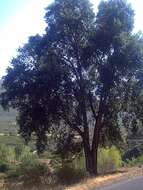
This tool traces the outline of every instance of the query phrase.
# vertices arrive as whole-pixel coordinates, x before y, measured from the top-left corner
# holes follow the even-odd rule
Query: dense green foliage
[[[15,159],[15,153],[14,148],[9,147],[3,144],[1,144],[0,147],[0,159],[2,162],[9,163],[14,161]]]
[[[36,180],[40,180],[40,177],[43,176],[44,176],[44,174],[48,172],[48,166],[44,165],[44,164],[39,162],[38,160],[29,158],[27,158],[21,162],[18,166],[11,166],[7,172],[7,177],[10,178],[22,177],[23,175],[24,181],[28,180],[27,181],[33,180],[33,182],[36,182]]]
[[[39,180],[40,176],[42,176],[46,173],[49,172],[48,166],[40,162],[36,156],[37,155],[34,155],[29,147],[22,145],[17,145],[17,147],[15,147],[4,145],[2,144],[0,147],[0,172],[2,173],[6,173],[7,177],[9,178],[13,178],[21,176],[24,176],[25,181],[27,179],[35,178],[32,180]]]
[[[2,161],[0,161],[0,173],[3,173],[8,171],[9,170],[9,166],[6,162]]]
[[[20,180],[24,183],[25,187],[31,188],[31,189],[39,185],[39,188],[50,187],[54,186],[69,185],[76,183],[87,178],[88,174],[86,171],[84,163],[84,154],[79,155],[75,157],[75,159],[71,162],[60,162],[56,164],[54,163],[55,159],[51,163],[52,171],[48,164],[42,162],[42,160],[38,159],[37,160],[37,156],[33,155],[30,150],[28,146],[19,146],[15,148],[6,146],[3,145],[0,151],[0,155],[3,155],[2,160],[0,158],[0,172],[5,174],[5,179],[10,180],[14,180],[18,181]],[[121,166],[141,166],[143,163],[143,158],[142,154],[136,158],[132,159],[127,162],[123,162],[121,158],[121,154],[119,150],[114,146],[111,147],[99,148],[98,153],[98,170],[99,174],[103,174],[115,172],[118,172]],[[6,153],[10,151],[14,153],[7,157]],[[12,161],[4,162],[7,160],[11,160]],[[60,156],[58,159],[61,160]]]
[[[122,165],[122,160],[120,151],[115,147],[114,146],[110,148],[103,148],[99,149],[98,160],[98,169],[99,173],[103,174],[106,173],[110,172],[114,172],[118,171],[118,170]]]
[[[72,165],[68,164],[64,164],[62,167],[57,169],[56,174],[58,182],[65,185],[70,185],[76,183],[77,183],[82,180],[87,176],[86,171],[83,169],[76,168]]]
[[[67,133],[74,133],[73,137],[79,135],[81,140],[84,151],[86,163],[86,170],[93,175],[97,175],[97,158],[98,148],[100,144],[115,143],[122,139],[121,130],[119,120],[119,114],[128,113],[128,105],[127,100],[131,100],[128,95],[129,90],[128,85],[137,80],[139,72],[143,65],[143,40],[142,35],[132,33],[134,21],[134,12],[130,4],[123,0],[110,0],[101,2],[96,17],[93,11],[91,4],[88,0],[54,0],[56,1],[47,8],[45,18],[47,25],[44,36],[37,35],[29,38],[29,42],[18,50],[18,55],[11,61],[11,65],[7,70],[7,74],[3,79],[3,86],[5,90],[1,95],[1,104],[6,110],[10,107],[17,109],[19,116],[17,120],[19,125],[21,134],[27,143],[31,138],[33,133],[37,139],[36,144],[38,153],[43,152],[47,144],[47,132],[53,135],[53,131],[61,129]]]

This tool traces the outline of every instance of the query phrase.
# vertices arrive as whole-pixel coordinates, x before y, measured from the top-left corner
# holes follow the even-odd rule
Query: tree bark
[[[85,164],[87,172],[92,176],[97,176],[98,172],[97,164],[98,148],[98,144],[95,149],[90,149],[89,143],[84,143],[84,148],[85,160]]]
[[[86,146],[84,146],[86,165],[87,171],[91,174],[89,175],[93,175],[96,176],[98,173],[98,166],[97,168],[98,164],[97,162],[98,154],[98,150],[100,138],[100,133],[103,126],[102,121],[103,116],[104,112],[104,107],[106,99],[106,97],[105,99],[102,93],[99,105],[98,115],[97,115],[95,124],[94,129],[93,139],[92,141],[91,150],[89,147],[89,151]]]

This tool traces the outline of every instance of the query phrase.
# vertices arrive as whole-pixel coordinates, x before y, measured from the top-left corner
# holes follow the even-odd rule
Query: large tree
[[[107,139],[111,142],[117,140],[120,130],[118,123],[118,113],[125,109],[121,100],[125,98],[126,86],[129,81],[134,80],[139,69],[142,65],[143,55],[143,46],[142,37],[136,34],[132,35],[134,13],[130,5],[123,0],[116,0],[102,1],[96,16],[93,11],[92,7],[88,0],[56,0],[53,4],[47,8],[45,19],[47,23],[46,34],[39,36],[31,37],[26,45],[20,49],[17,57],[13,59],[6,75],[3,80],[3,85],[5,92],[1,94],[1,104],[6,108],[11,107],[16,108],[19,112],[18,122],[20,127],[20,133],[28,141],[33,133],[37,135],[37,147],[41,152],[44,148],[47,140],[47,134],[53,126],[60,126],[68,128],[78,133],[81,137],[85,155],[86,170],[93,175],[97,175],[97,153],[99,145],[103,139]]]

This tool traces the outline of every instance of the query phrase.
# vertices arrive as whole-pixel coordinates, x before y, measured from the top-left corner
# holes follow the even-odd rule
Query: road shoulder
[[[66,188],[66,190],[91,190],[97,188],[102,187],[113,184],[124,181],[124,180],[128,180],[132,179],[136,177],[143,176],[143,166],[141,167],[124,168],[122,168],[118,173],[105,175],[103,176],[99,176],[95,178],[91,178],[84,181],[74,186]]]

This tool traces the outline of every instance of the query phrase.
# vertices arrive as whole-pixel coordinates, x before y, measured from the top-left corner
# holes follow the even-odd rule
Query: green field
[[[9,134],[9,133],[16,134],[17,134],[16,118],[16,111],[12,109],[8,110],[10,111],[5,111],[0,105],[0,133]],[[4,91],[3,90],[1,87],[2,81],[1,79],[0,82],[0,92]]]
[[[4,136],[0,136],[0,144],[4,144],[8,145],[13,146],[21,144],[23,144],[23,141],[21,137],[17,136],[15,136],[11,135],[11,136],[6,135]]]
[[[0,107],[0,133],[8,134],[9,133],[15,134],[17,133],[16,118],[16,111],[11,109],[8,113],[8,111],[4,111],[2,107]]]
[[[12,145],[13,146],[20,144],[23,144],[23,140],[18,135],[17,137],[18,132],[18,128],[16,124],[16,111],[12,109],[8,110],[10,111],[5,111],[2,107],[1,105],[0,108],[0,144]],[[1,83],[2,83],[0,79],[0,92],[4,91],[1,88]]]

